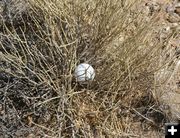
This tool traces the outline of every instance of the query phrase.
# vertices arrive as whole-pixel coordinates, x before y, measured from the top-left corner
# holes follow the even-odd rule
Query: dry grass
[[[158,22],[158,15],[154,15],[149,21],[144,17],[142,12],[137,9],[138,1],[134,2],[113,0],[92,0],[88,1],[82,0],[29,0],[27,9],[18,20],[11,23],[4,22],[1,26],[0,59],[3,66],[0,71],[10,75],[20,88],[14,91],[15,97],[12,93],[12,88],[7,89],[3,96],[6,97],[4,103],[11,101],[15,110],[20,117],[21,123],[33,131],[36,136],[42,135],[44,137],[118,137],[140,137],[138,133],[133,132],[132,126],[134,122],[141,121],[149,127],[160,130],[163,122],[168,119],[167,115],[159,109],[159,103],[157,98],[152,93],[157,90],[155,84],[154,75],[158,70],[165,67],[172,68],[176,65],[171,62],[176,58],[172,55],[167,57],[164,61],[162,54],[164,43],[160,43],[155,37],[155,32]],[[96,76],[94,81],[90,84],[86,86],[80,86],[73,77],[74,68],[81,62],[86,62],[92,64],[96,71]],[[177,33],[174,31],[165,42],[167,42]],[[14,88],[17,85],[13,83]],[[15,102],[17,100],[23,103]]]

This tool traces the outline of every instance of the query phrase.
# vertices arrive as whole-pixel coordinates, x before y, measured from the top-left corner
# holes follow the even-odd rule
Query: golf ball
[[[93,67],[90,65],[86,63],[81,63],[83,64],[80,64],[76,67],[75,72],[75,77],[78,82],[83,82],[93,80],[95,76],[95,72]]]

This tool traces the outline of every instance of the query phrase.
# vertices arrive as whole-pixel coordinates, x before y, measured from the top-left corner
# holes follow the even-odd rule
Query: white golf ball
[[[81,63],[83,64],[80,64],[76,67],[75,72],[75,76],[78,82],[83,82],[93,80],[95,76],[95,72],[93,67],[90,65],[86,63]]]

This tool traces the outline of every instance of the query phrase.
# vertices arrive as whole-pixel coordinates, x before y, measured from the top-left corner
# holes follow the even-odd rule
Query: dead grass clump
[[[152,92],[155,91],[154,80],[154,73],[172,60],[172,56],[168,58],[159,65],[159,56],[162,50],[163,44],[154,39],[154,30],[156,29],[157,17],[153,17],[150,21],[146,20],[136,6],[138,2],[121,2],[117,0],[92,0],[88,1],[80,0],[61,0],[57,1],[47,0],[28,0],[28,11],[22,15],[21,22],[9,24],[4,23],[1,29],[0,55],[2,64],[0,72],[6,73],[11,76],[12,81],[5,82],[7,86],[12,84],[12,87],[2,90],[1,96],[3,100],[2,105],[4,110],[5,104],[11,102],[13,108],[7,107],[17,115],[15,123],[17,126],[25,126],[29,129],[29,133],[35,132],[35,136],[68,137],[129,137],[133,136],[140,137],[132,132],[131,125],[139,116],[150,123],[149,125],[159,127],[155,120],[147,117],[150,110],[154,114],[161,112],[158,107],[158,102],[155,98]],[[86,86],[80,86],[74,79],[73,74],[75,66],[83,61],[92,64],[96,71],[96,77],[93,83]],[[15,132],[9,131],[14,134],[21,128],[17,127]],[[160,117],[160,125],[165,117]],[[144,113],[138,110],[143,107]],[[20,125],[17,122],[17,117],[20,121]],[[3,115],[9,114],[5,111]],[[3,134],[6,135],[5,128]],[[4,121],[8,120],[7,116]]]

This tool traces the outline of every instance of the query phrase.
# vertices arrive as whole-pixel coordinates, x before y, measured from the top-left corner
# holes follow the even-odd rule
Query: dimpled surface
[[[86,63],[81,63],[83,64],[80,64],[76,67],[75,72],[75,76],[78,82],[82,82],[86,81],[93,80],[95,76],[95,72],[92,66]]]

